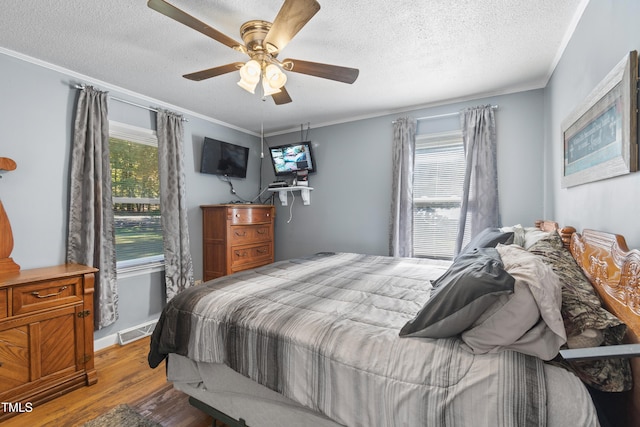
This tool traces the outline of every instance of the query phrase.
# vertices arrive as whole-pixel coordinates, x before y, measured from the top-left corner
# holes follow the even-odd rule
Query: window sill
[[[144,259],[138,259],[136,260],[117,262],[117,278],[124,278],[164,271],[164,256],[158,256],[156,257],[151,257]]]

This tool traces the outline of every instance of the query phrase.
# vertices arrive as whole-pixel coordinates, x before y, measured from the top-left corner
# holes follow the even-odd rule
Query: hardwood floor
[[[95,363],[98,375],[98,381],[95,385],[81,388],[36,407],[29,413],[22,413],[1,423],[2,427],[44,426],[53,427],[70,427],[79,426],[121,404],[126,403],[141,413],[167,427],[208,427],[212,425],[212,418],[190,405],[186,395],[174,389],[166,380],[164,363],[155,369],[148,368],[147,355],[149,347],[149,337],[124,346],[115,346],[96,352]]]

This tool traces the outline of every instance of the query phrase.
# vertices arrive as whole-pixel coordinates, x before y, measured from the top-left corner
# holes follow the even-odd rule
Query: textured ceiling
[[[198,82],[183,79],[183,74],[247,59],[243,55],[147,7],[145,0],[59,0],[52,2],[37,0],[5,0],[0,18],[0,52],[21,54],[88,77],[90,85],[105,82],[113,88],[142,95],[155,105],[173,106],[253,132],[259,132],[262,119],[266,133],[298,128],[302,124],[315,126],[384,114],[445,102],[544,87],[588,0],[349,0],[319,0],[322,8],[285,48],[279,56],[359,68],[359,79],[351,85],[288,72],[287,89],[294,102],[277,107],[269,97],[264,102],[259,95],[252,95],[237,86],[238,74],[233,73]],[[172,4],[238,41],[240,24],[252,19],[274,20],[283,0],[169,0]]]

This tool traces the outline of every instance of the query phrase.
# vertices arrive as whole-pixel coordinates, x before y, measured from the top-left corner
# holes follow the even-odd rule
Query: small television
[[[208,174],[221,175],[238,178],[246,178],[248,162],[249,148],[205,137],[202,148],[201,167],[200,172]]]
[[[309,141],[271,147],[269,149],[275,174],[276,176],[291,175],[302,171],[315,172],[316,168],[310,141]]]

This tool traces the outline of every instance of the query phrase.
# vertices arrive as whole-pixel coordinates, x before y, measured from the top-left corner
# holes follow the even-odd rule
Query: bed
[[[600,425],[591,393],[629,397],[628,411],[637,410],[637,389],[632,391],[630,359],[590,354],[571,355],[571,351],[593,348],[594,339],[614,350],[625,340],[638,343],[638,280],[639,252],[629,252],[621,236],[585,231],[581,236],[569,228],[559,230],[554,222],[539,222],[536,228],[515,227],[492,231],[467,247],[469,251],[452,262],[328,252],[277,263],[211,281],[177,295],[165,308],[152,336],[149,363],[154,368],[167,358],[167,375],[173,386],[189,395],[192,404],[231,426],[415,426],[419,425],[532,426]],[[564,268],[554,270],[555,253],[569,254],[568,247],[579,262],[609,311],[598,320],[580,310],[565,308]],[[456,296],[455,289],[467,290],[469,271],[487,278],[487,289],[470,298],[468,291]],[[565,323],[573,315],[582,326]],[[481,259],[498,255],[498,263]],[[565,359],[557,351],[569,351]]]

